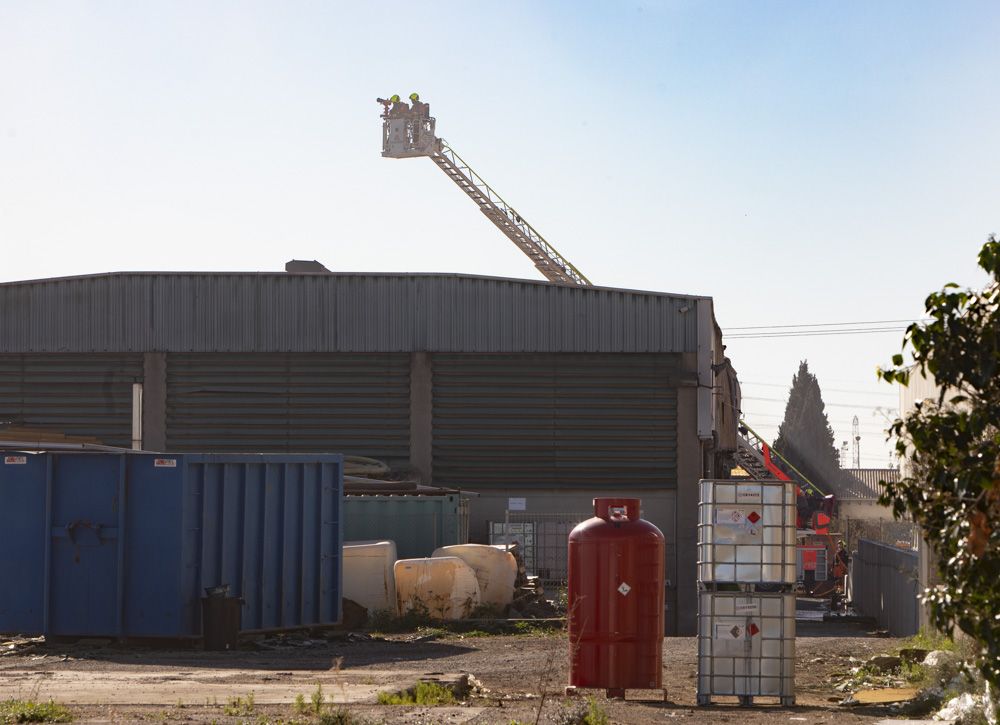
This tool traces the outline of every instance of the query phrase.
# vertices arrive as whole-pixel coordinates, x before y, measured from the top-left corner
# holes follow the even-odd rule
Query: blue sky
[[[722,327],[913,318],[927,293],[948,281],[979,284],[974,255],[988,234],[1000,231],[1000,53],[1000,4],[992,2],[678,2],[622,3],[48,2],[7,0],[0,11],[0,280],[123,270],[280,270],[289,258],[315,258],[342,271],[446,271],[538,278],[532,266],[429,161],[380,158],[377,96],[417,90],[431,105],[441,135],[556,246],[597,284],[712,295]],[[729,352],[745,383],[746,410],[755,429],[775,432],[787,384],[803,358],[819,376],[839,440],[847,437],[851,415],[861,419],[864,464],[887,461],[877,406],[894,406],[892,391],[873,382],[873,370],[899,347],[899,334],[730,341]]]

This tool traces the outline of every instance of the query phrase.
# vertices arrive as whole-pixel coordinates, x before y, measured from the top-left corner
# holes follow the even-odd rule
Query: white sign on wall
[[[510,497],[508,500],[507,511],[526,511],[526,497]]]

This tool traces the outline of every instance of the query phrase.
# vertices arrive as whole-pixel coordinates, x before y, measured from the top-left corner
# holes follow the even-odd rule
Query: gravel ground
[[[733,703],[696,708],[696,639],[668,637],[662,650],[667,703],[650,691],[629,692],[626,701],[607,700],[600,691],[569,699],[562,692],[567,679],[567,640],[564,634],[472,637],[451,634],[428,638],[405,634],[370,640],[315,640],[309,645],[221,653],[127,648],[99,643],[64,645],[45,643],[0,655],[0,698],[53,699],[68,705],[80,722],[175,720],[198,722],[310,722],[291,705],[298,694],[308,702],[317,685],[356,716],[375,722],[410,723],[487,723],[536,722],[541,692],[545,695],[540,722],[562,723],[592,695],[614,723],[643,723],[681,719],[690,723],[874,723],[887,717],[884,708],[848,708],[836,704],[843,696],[833,690],[833,683],[852,666],[848,658],[864,658],[899,646],[896,640],[868,635],[853,625],[800,624],[797,642],[796,707],[763,705],[740,709]],[[489,692],[461,707],[409,707],[376,705],[376,692],[405,688],[428,676],[448,681],[464,673],[472,673]],[[254,693],[254,706],[237,714],[224,712],[229,699]]]

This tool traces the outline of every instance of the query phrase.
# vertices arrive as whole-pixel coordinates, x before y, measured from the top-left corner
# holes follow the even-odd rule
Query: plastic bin
[[[237,648],[241,619],[242,601],[239,597],[219,596],[208,596],[201,599],[202,607],[203,635],[204,649],[214,651],[232,650]]]

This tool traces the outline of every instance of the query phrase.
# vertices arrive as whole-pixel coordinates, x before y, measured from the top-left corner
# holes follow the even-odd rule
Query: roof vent
[[[297,274],[330,274],[331,272],[321,263],[315,260],[293,260],[286,263],[285,268],[286,273]]]

